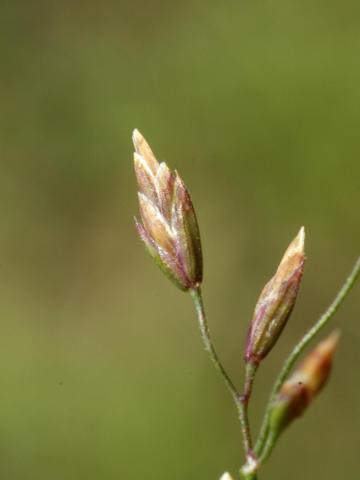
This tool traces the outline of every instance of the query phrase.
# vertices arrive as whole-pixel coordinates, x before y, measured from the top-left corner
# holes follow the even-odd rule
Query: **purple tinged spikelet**
[[[334,356],[339,339],[339,333],[335,331],[317,345],[305,358],[301,364],[288,379],[284,383],[273,404],[269,420],[269,425],[272,431],[275,435],[279,435],[287,425],[302,414],[315,397],[321,390],[327,381],[330,375]]]
[[[267,355],[274,345],[279,337],[294,307],[303,274],[303,270],[305,259],[304,249],[305,233],[304,227],[302,227],[287,249],[275,274],[265,286],[261,293],[256,305],[252,321],[249,330],[246,343],[245,358],[246,362],[251,362],[257,364]]]
[[[139,189],[139,204],[142,223],[136,222],[137,230],[147,249],[156,262],[163,271],[180,289],[185,290],[196,287],[202,282],[202,254],[199,230],[194,209],[188,192],[183,182],[177,172],[172,172],[164,162],[159,164],[149,145],[138,130],[133,131],[133,141],[135,149],[134,158],[134,166]]]

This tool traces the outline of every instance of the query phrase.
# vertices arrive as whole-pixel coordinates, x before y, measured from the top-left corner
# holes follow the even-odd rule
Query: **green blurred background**
[[[163,480],[217,480],[225,469],[235,474],[241,462],[240,433],[233,404],[201,346],[190,298],[177,290],[154,267],[136,236],[132,218],[137,211],[136,187],[132,167],[131,131],[136,126],[146,135],[158,156],[180,171],[192,194],[201,227],[205,260],[204,294],[216,347],[234,378],[241,382],[244,335],[259,291],[274,271],[282,253],[301,225],[306,225],[308,262],[297,308],[283,336],[260,371],[251,410],[254,429],[258,427],[264,403],[276,371],[291,346],[327,306],[359,253],[360,151],[360,4],[356,1],[313,0],[247,1],[184,0],[172,2],[144,0],[72,2],[2,0],[0,8],[1,87],[0,92],[0,213],[1,217],[0,256],[0,478],[8,480]],[[334,479],[358,476],[360,392],[357,367],[360,359],[359,284],[335,318],[343,333],[332,381],[303,418],[284,435],[260,478],[268,479]]]

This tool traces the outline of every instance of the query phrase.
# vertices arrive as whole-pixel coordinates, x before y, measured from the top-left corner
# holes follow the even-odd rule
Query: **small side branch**
[[[268,422],[272,404],[282,385],[288,376],[293,366],[305,349],[313,339],[327,324],[332,317],[336,312],[352,288],[360,274],[360,257],[359,257],[347,279],[342,287],[329,307],[308,332],[304,336],[292,351],[284,363],[282,368],[273,386],[267,406],[259,437],[255,447],[256,454],[264,461],[273,447],[272,443],[268,438]],[[266,451],[263,452],[264,446]]]

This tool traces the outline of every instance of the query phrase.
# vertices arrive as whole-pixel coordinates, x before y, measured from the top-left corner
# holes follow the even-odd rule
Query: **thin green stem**
[[[242,427],[243,437],[247,439],[246,458],[246,464],[241,468],[240,473],[244,480],[257,480],[257,468],[258,462],[254,455],[252,443],[251,432],[248,413],[249,402],[252,392],[253,385],[258,365],[258,364],[252,362],[246,363],[245,372],[245,377],[243,391],[241,398],[242,408]]]
[[[244,449],[247,456],[251,451],[251,438],[249,426],[247,419],[247,411],[244,400],[244,395],[241,395],[227,373],[218,356],[212,341],[207,321],[200,287],[190,290],[190,292],[195,306],[202,339],[205,349],[208,353],[214,365],[221,375],[233,399],[237,409],[242,431],[244,445]]]
[[[284,363],[282,368],[273,386],[267,406],[259,437],[255,447],[256,454],[264,461],[270,452],[273,446],[270,438],[268,441],[268,422],[272,404],[282,385],[288,376],[291,369],[299,357],[315,336],[324,328],[335,313],[352,288],[360,273],[360,256],[356,262],[350,274],[342,287],[329,307],[310,330],[308,331],[292,351]]]
[[[263,449],[259,457],[258,458],[258,464],[259,466],[263,464],[267,460],[271,453],[273,449],[278,438],[278,432],[276,432],[270,431],[268,435],[267,436]]]
[[[212,341],[207,321],[200,287],[190,290],[190,292],[195,306],[201,335],[205,349],[208,353],[214,365],[221,375],[237,407],[239,408],[240,402],[240,395],[237,389],[227,373],[218,356]]]
[[[248,409],[249,401],[251,396],[253,384],[258,365],[251,362],[246,364],[245,371],[245,376],[243,392],[240,398],[242,415],[241,414],[242,424],[242,430],[244,439],[246,439],[246,452],[247,458],[252,457],[253,454],[252,449],[252,442],[251,433],[248,414]]]

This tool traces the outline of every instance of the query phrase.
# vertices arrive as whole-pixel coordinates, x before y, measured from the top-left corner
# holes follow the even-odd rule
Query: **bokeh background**
[[[0,7],[1,78],[0,83],[0,254],[0,477],[9,480],[217,479],[225,469],[235,474],[241,462],[240,433],[233,404],[202,348],[190,298],[173,287],[151,263],[135,233],[132,216],[137,212],[136,188],[132,167],[131,131],[136,126],[146,135],[160,158],[179,170],[192,193],[201,228],[205,261],[204,294],[215,344],[233,377],[241,383],[244,336],[260,289],[272,274],[284,250],[301,225],[306,225],[308,262],[298,304],[287,329],[259,373],[251,412],[253,428],[257,429],[271,383],[288,350],[330,302],[359,253],[360,151],[360,2],[347,0],[214,1],[111,0],[71,2],[3,0]],[[360,359],[359,284],[337,315],[333,325],[340,325],[343,333],[332,381],[306,414],[284,435],[260,478],[267,479],[334,479],[358,476],[360,393],[358,367]]]

